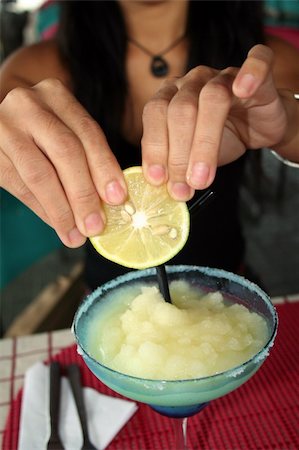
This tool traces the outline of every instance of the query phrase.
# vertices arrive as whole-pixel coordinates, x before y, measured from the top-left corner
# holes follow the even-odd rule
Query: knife
[[[70,384],[75,401],[81,424],[83,436],[83,445],[81,450],[96,450],[96,448],[91,442],[89,436],[87,422],[87,417],[82,388],[81,381],[80,367],[76,364],[72,364],[67,367],[67,372]]]
[[[59,418],[60,396],[60,385],[61,377],[60,366],[59,362],[55,361],[50,364],[50,419],[51,432],[49,440],[47,444],[47,450],[65,450],[60,439],[58,430]]]

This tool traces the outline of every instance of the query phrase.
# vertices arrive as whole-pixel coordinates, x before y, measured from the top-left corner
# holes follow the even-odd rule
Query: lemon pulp
[[[90,238],[91,243],[100,254],[110,260],[127,267],[137,269],[142,269],[163,264],[177,254],[185,244],[189,234],[189,212],[185,202],[179,202],[171,198],[165,184],[159,187],[150,185],[145,179],[142,172],[142,167],[130,167],[123,172],[128,188],[128,199],[123,205],[115,206],[104,204],[104,209],[107,220],[105,229],[101,235]]]

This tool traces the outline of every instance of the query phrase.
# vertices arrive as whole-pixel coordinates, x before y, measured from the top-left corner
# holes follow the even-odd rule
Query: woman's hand
[[[49,79],[36,84],[33,88],[16,88],[9,92],[0,105],[0,131],[1,138],[0,161],[1,187],[7,190],[30,208],[47,223],[54,228],[64,244],[70,247],[77,247],[83,244],[88,236],[93,236],[103,230],[105,218],[101,206],[101,200],[111,204],[120,204],[126,199],[126,186],[119,166],[108,145],[102,130],[59,80]]]
[[[203,189],[210,185],[214,179],[217,166],[228,163],[240,157],[248,149],[256,149],[262,147],[270,147],[286,139],[287,121],[285,101],[294,101],[291,92],[279,93],[275,87],[272,73],[273,53],[269,47],[258,45],[252,48],[241,68],[228,68],[221,71],[203,66],[195,67],[183,77],[166,81],[159,91],[145,106],[143,118],[144,132],[142,141],[143,165],[146,178],[156,185],[168,180],[168,187],[172,196],[180,200],[189,200],[193,195],[195,189]]]

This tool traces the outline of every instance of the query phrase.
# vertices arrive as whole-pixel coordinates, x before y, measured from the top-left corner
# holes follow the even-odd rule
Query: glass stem
[[[185,418],[178,418],[172,419],[173,424],[174,436],[175,450],[187,450],[187,423],[188,419],[187,417]]]

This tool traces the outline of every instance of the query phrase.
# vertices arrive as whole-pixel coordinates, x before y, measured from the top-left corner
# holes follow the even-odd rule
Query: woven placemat
[[[235,391],[222,398],[215,400],[199,414],[188,419],[188,441],[190,449],[211,450],[267,450],[297,450],[299,446],[298,416],[299,410],[299,303],[287,303],[277,307],[279,318],[279,329],[274,348],[261,369],[245,384]],[[171,420],[156,413],[147,405],[139,404],[138,411],[118,434],[106,450],[174,450]],[[55,355],[54,359],[65,365],[76,362],[81,365],[83,384],[108,395],[121,397],[102,384],[87,368],[78,354],[74,344]],[[3,442],[3,450],[17,450],[20,411],[22,398],[22,389],[11,406],[7,421]]]

